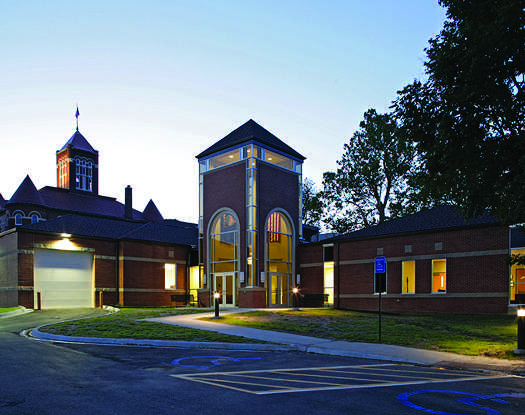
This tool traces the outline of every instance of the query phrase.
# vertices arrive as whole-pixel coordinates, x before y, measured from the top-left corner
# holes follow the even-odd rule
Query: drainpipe
[[[120,261],[119,256],[120,246],[120,242],[118,239],[116,242],[115,263],[115,268],[116,272],[115,277],[116,277],[115,288],[115,296],[116,294],[115,301],[115,305],[119,304],[119,279],[120,281],[119,274],[119,267]]]
[[[336,252],[336,264],[335,271],[336,269],[337,287],[337,306],[336,308],[340,309],[340,261],[339,257],[340,253],[340,249],[339,251],[340,246],[339,242],[336,242],[337,249]]]

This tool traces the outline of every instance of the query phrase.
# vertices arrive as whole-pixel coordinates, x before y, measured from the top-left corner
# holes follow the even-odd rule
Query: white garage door
[[[67,308],[94,307],[93,278],[93,254],[84,252],[37,249],[34,253],[34,275],[35,309],[37,305],[37,293],[41,292],[41,305],[42,309],[57,308]]]

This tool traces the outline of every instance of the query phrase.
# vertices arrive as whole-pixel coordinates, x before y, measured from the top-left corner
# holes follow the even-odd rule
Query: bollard
[[[41,310],[41,292],[37,292],[37,310]]]
[[[220,294],[219,292],[215,292],[214,294],[215,304],[215,317],[213,318],[220,318],[219,315],[219,302]]]

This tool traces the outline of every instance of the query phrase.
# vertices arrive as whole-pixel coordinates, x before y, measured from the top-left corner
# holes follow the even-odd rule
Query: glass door
[[[269,279],[270,307],[288,307],[290,303],[289,301],[290,293],[289,274],[281,273],[269,272]]]
[[[214,293],[219,292],[221,296],[220,300],[220,304],[227,306],[232,306],[236,304],[235,279],[233,273],[219,273],[214,275],[213,284],[213,289]]]

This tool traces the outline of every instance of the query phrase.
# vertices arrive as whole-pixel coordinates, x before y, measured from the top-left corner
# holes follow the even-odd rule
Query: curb
[[[2,318],[6,318],[27,313],[30,313],[34,311],[33,309],[27,309],[24,307],[22,307],[16,310],[4,313],[0,313],[0,319]]]
[[[40,327],[33,329],[26,335],[37,340],[54,342],[73,343],[81,343],[103,345],[127,346],[170,347],[181,348],[208,349],[252,350],[269,351],[300,351],[300,347],[269,344],[263,344],[211,342],[200,342],[184,341],[166,340],[132,339],[128,338],[124,339],[86,337],[77,337],[51,334],[39,331]]]

